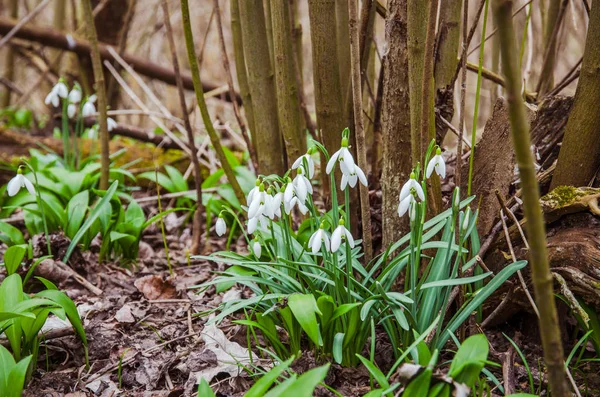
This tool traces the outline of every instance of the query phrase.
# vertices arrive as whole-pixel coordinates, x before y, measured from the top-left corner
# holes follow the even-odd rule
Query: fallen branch
[[[68,51],[85,56],[89,56],[90,52],[90,46],[89,42],[75,37],[69,34],[66,35],[51,28],[32,26],[24,26],[14,33],[14,37],[25,40],[37,42],[45,46]],[[123,53],[122,57],[126,62],[134,67],[137,72],[145,76],[162,81],[171,85],[176,85],[175,73],[172,69],[166,68],[141,57],[130,54]],[[6,35],[17,26],[17,22],[11,19],[0,17],[0,35]],[[103,60],[115,61],[114,56],[110,54],[107,45],[99,43],[100,54]],[[189,90],[194,90],[191,74],[186,73],[181,75],[184,87]],[[220,85],[203,82],[203,89],[205,93],[219,88]],[[228,92],[224,92],[226,101],[231,101],[231,97]],[[241,103],[240,95],[236,93],[235,95],[238,102]]]

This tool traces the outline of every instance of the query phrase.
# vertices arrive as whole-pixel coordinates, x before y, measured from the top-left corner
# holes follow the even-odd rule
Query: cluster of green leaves
[[[4,346],[0,345],[0,395],[7,397],[18,397],[22,396],[28,370],[32,357],[31,355],[24,358],[17,362],[12,355]]]
[[[480,381],[480,375],[487,363],[487,358],[489,351],[487,338],[482,334],[477,334],[466,339],[453,357],[446,377],[435,376],[434,372],[438,366],[438,350],[431,352],[425,344],[421,342],[418,349],[421,367],[413,372],[417,373],[404,384],[391,382],[390,380],[399,363],[398,361],[386,375],[380,370],[372,360],[359,356],[362,362],[378,385],[363,397],[376,397],[400,395],[407,397],[448,397],[453,396],[455,387],[466,387],[472,391],[478,382],[481,388],[485,387],[486,383]]]
[[[325,378],[329,369],[329,364],[311,369],[299,376],[291,371],[289,368],[294,358],[292,357],[262,375],[244,395],[244,397],[284,397],[288,396],[301,397],[311,397],[315,389]],[[206,381],[203,378],[198,387],[198,397],[215,397],[214,392]],[[285,375],[286,371],[290,373]]]
[[[459,202],[457,189],[451,208],[428,220],[425,215],[427,201],[417,203],[416,215],[411,223],[411,232],[365,266],[360,263],[361,249],[344,243],[345,249],[334,253],[323,250],[316,254],[308,253],[304,241],[305,230],[315,231],[323,223],[336,226],[340,208],[350,209],[349,192],[346,188],[344,207],[339,206],[334,189],[332,195],[332,211],[321,215],[310,199],[307,205],[311,215],[306,226],[294,232],[291,217],[285,215],[278,221],[270,221],[259,228],[258,239],[263,247],[261,258],[229,252],[220,252],[200,258],[232,266],[209,282],[195,287],[205,289],[215,284],[219,293],[237,283],[253,291],[252,298],[223,304],[217,309],[221,312],[209,321],[217,322],[234,313],[244,311],[246,318],[235,322],[248,326],[249,332],[257,341],[256,332],[260,332],[278,357],[283,359],[299,354],[305,342],[320,355],[331,356],[338,363],[348,366],[359,364],[356,354],[362,352],[373,324],[384,327],[389,337],[396,357],[408,362],[418,354],[414,346],[429,337],[429,348],[441,350],[454,333],[505,280],[527,264],[523,261],[509,265],[496,275],[480,270],[474,253],[479,252],[479,240],[475,226],[477,217],[468,207],[474,196]],[[463,304],[447,321],[444,317],[452,288],[463,285],[466,292]],[[287,180],[287,173],[283,178],[269,177],[276,192]],[[394,288],[402,275],[406,281],[404,292],[396,292]],[[282,327],[288,334],[287,343],[282,342],[276,327]],[[466,277],[461,275],[474,267],[474,276]],[[229,211],[241,228],[243,226],[233,211]],[[434,149],[432,144],[424,163]],[[350,227],[349,217],[346,216],[346,227]],[[425,177],[420,184],[426,189]],[[318,143],[326,158],[328,154]],[[415,170],[418,179],[421,170]]]
[[[19,128],[28,129],[32,128],[34,120],[32,111],[28,109],[22,108],[5,108],[0,110],[0,119],[5,127],[10,128]]]
[[[26,255],[26,247],[20,246],[11,246],[4,254],[4,265],[8,276],[0,283],[0,335],[4,334],[9,342],[14,360],[7,359],[4,353],[0,350],[0,395],[10,395],[2,393],[2,384],[9,380],[8,376],[13,376],[12,380],[21,380],[20,384],[11,384],[10,388],[21,389],[24,381],[29,377],[37,361],[40,341],[38,335],[49,315],[53,314],[64,320],[68,319],[76,333],[83,342],[87,357],[87,341],[85,331],[76,307],[72,300],[47,279],[36,277],[44,285],[45,289],[31,296],[24,292],[24,285],[30,278],[33,271],[39,260],[31,266],[24,281],[17,272]]]
[[[62,230],[72,242],[64,261],[68,260],[76,245],[88,250],[93,239],[100,233],[102,237],[100,255],[103,260],[111,256],[130,261],[137,259],[139,243],[143,231],[159,218],[160,214],[147,220],[142,208],[124,189],[124,177],[135,180],[131,173],[121,168],[111,168],[111,176],[114,181],[108,190],[104,191],[96,188],[98,182],[100,166],[93,158],[87,159],[79,171],[70,171],[62,165],[61,158],[54,154],[44,154],[36,150],[32,150],[31,165],[36,175],[30,173],[25,176],[33,181],[37,180],[36,188],[41,193],[43,214],[36,198],[23,189],[15,197],[7,197],[4,193],[6,186],[0,187],[0,217],[7,217],[18,208],[23,209],[25,225],[30,236],[44,232],[42,216],[46,216],[49,233]],[[0,240],[8,245],[25,244],[25,240],[20,230],[5,222],[0,222]],[[125,210],[122,200],[129,202]]]

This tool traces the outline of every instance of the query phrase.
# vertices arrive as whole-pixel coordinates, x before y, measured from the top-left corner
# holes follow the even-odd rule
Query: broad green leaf
[[[8,380],[7,397],[21,397],[27,373],[32,357],[31,355],[26,357],[21,360],[13,367],[8,376]]]
[[[336,363],[341,364],[343,359],[343,344],[345,336],[345,333],[338,332],[334,337],[334,339],[332,349],[333,356]]]
[[[26,243],[22,233],[19,229],[5,222],[0,222],[0,241],[2,241],[9,246],[21,244],[25,244]]]
[[[21,245],[16,245],[11,247],[10,247],[5,251],[4,258],[4,263],[8,275],[15,273],[18,269],[22,261],[25,256],[26,250],[25,246]]]
[[[432,372],[431,368],[426,368],[423,372],[411,380],[409,384],[407,385],[403,394],[404,397],[419,397],[426,396],[429,391],[431,382]]]
[[[285,370],[288,369],[293,360],[293,357],[273,368],[259,379],[247,392],[243,397],[262,397]]]
[[[316,314],[321,314],[313,294],[291,294],[288,299],[288,305],[294,316],[307,335],[315,345],[320,346],[322,345]]]
[[[198,386],[198,392],[197,397],[215,397],[215,395],[207,381],[203,378],[202,378]]]
[[[171,180],[176,191],[181,192],[189,190],[187,182],[179,170],[174,167],[169,165],[165,165],[165,169],[168,175]]]
[[[304,373],[286,389],[286,396],[303,397],[312,397],[314,391],[318,384],[324,380],[328,372],[330,364],[328,364],[315,368],[309,370]]]
[[[479,373],[484,366],[489,352],[488,342],[486,336],[481,334],[471,336],[464,341],[459,348],[452,361],[449,372],[449,376],[461,383],[465,383],[467,386],[472,387],[474,383],[479,377]]]
[[[69,202],[67,206],[67,224],[65,230],[65,234],[71,239],[76,235],[82,224],[84,220],[89,204],[89,191],[85,190],[75,195]]]
[[[381,371],[380,369],[375,366],[375,364],[358,354],[356,355],[364,366],[366,367],[369,372],[377,382],[382,389],[386,389],[390,387],[389,383],[385,375]]]

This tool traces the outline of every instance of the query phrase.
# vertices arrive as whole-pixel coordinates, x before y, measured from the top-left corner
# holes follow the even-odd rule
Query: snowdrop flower
[[[339,224],[332,234],[331,239],[331,252],[337,252],[343,240],[347,241],[352,249],[355,245],[353,237],[348,229],[345,228],[345,222],[343,218],[339,220]]]
[[[364,173],[361,168],[357,165],[354,166],[354,171],[348,174],[344,173],[342,175],[340,186],[340,190],[344,190],[348,184],[353,188],[356,186],[358,179],[364,186],[368,186],[368,182],[366,177]]]
[[[67,113],[68,117],[72,119],[75,116],[77,108],[77,105],[70,103],[67,108]]]
[[[426,170],[426,178],[430,178],[434,170],[444,180],[446,173],[446,169],[445,162],[441,154],[441,149],[438,147],[436,150],[436,155],[430,160]]]
[[[462,231],[465,232],[468,228],[469,227],[470,215],[471,210],[470,207],[467,207],[467,209],[465,212],[462,224]]]
[[[93,102],[88,98],[84,104],[82,108],[82,117],[87,117],[92,116],[96,114],[96,108]]]
[[[337,161],[340,163],[340,168],[343,174],[351,174],[354,170],[355,165],[353,157],[351,153],[348,149],[348,137],[343,137],[340,149],[332,155],[326,167],[326,173],[330,175]]]
[[[414,173],[411,173],[410,178],[403,186],[401,190],[399,200],[402,201],[409,195],[416,195],[421,201],[425,200],[424,192],[420,184],[416,181],[416,177]]]
[[[275,216],[281,217],[281,206],[283,198],[283,193],[279,192],[272,196],[271,193],[271,188],[269,188],[267,192],[267,204],[265,212],[268,217],[273,220]]]
[[[259,185],[259,191],[253,195],[252,201],[248,208],[248,218],[250,219],[260,217],[265,211],[265,207],[268,199],[266,194],[264,190],[264,185]]]
[[[117,128],[117,123],[113,118],[109,117],[107,117],[107,131],[109,132],[116,128]]]
[[[69,94],[68,89],[63,79],[59,79],[58,83],[52,88],[50,92],[46,97],[44,102],[47,106],[51,104],[55,107],[58,107],[60,103],[60,98],[67,98]]]
[[[416,200],[412,194],[407,195],[402,201],[400,201],[398,208],[398,216],[401,217],[410,209],[416,204]],[[411,213],[411,217],[412,219],[412,215]]]
[[[221,236],[225,234],[226,232],[226,224],[224,219],[222,216],[222,214],[219,214],[215,227],[216,232],[218,236]]]
[[[284,207],[285,213],[289,215],[295,206],[298,206],[298,208],[302,214],[302,215],[306,215],[307,211],[308,213],[308,208],[305,204],[301,202],[297,196],[294,196],[289,203],[284,203]]]
[[[252,249],[253,253],[257,259],[260,259],[262,251],[262,247],[259,241],[255,239],[252,245]]]
[[[7,191],[9,196],[15,196],[19,192],[21,188],[25,187],[31,195],[35,195],[36,191],[32,182],[23,175],[23,166],[20,166],[17,171],[17,175],[9,181],[7,187]]]
[[[68,95],[68,99],[71,104],[77,104],[81,101],[82,97],[82,93],[81,88],[78,83],[75,83],[75,84],[72,89],[69,93]]]
[[[296,176],[293,181],[294,190],[296,195],[302,203],[306,203],[307,195],[308,193],[313,194],[313,189],[309,179],[304,175],[304,171],[303,167],[298,167]]]
[[[255,187],[251,189],[247,196],[247,204],[250,205],[253,199],[254,195],[255,194],[259,191],[259,187],[261,184],[261,180],[256,178]]]
[[[304,167],[305,165],[304,161],[306,160],[306,164],[308,167],[308,176],[310,179],[314,178],[315,170],[315,164],[312,155],[315,150],[314,146],[307,151],[307,153],[299,157],[293,164],[291,168],[296,169],[300,167]]]
[[[263,215],[252,218],[250,218],[249,217],[247,230],[248,234],[254,234],[254,233],[259,227],[262,229],[267,218]]]
[[[309,241],[308,246],[311,250],[313,254],[315,254],[320,251],[322,246],[324,246],[325,250],[328,251],[330,250],[330,240],[328,235],[324,228],[325,228],[325,224],[322,222],[318,231],[317,231],[310,237]]]

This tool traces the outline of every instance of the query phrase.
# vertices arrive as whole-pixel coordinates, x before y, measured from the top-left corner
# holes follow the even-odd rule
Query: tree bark
[[[274,77],[272,70],[267,39],[267,33],[262,0],[244,0],[239,2],[244,47],[250,92],[252,97],[255,116],[256,140],[256,150],[260,173],[267,175],[274,173],[282,176],[285,171],[283,148],[279,125]]]
[[[567,0],[550,0],[543,31],[544,53],[544,60],[537,88],[538,98],[542,98],[545,94],[551,90],[554,84],[554,70],[557,46],[557,42],[558,32],[564,16],[567,3]]]
[[[566,377],[563,350],[553,288],[553,278],[549,266],[544,219],[539,201],[540,195],[531,148],[530,130],[522,97],[522,80],[519,65],[518,52],[511,14],[512,10],[512,0],[493,0],[494,16],[498,30],[501,49],[502,69],[505,76],[507,97],[513,143],[520,176],[524,210],[530,248],[529,256],[536,301],[539,312],[539,324],[546,365],[548,369],[548,378],[552,395],[559,396],[570,395]]]
[[[15,62],[15,52],[11,45],[6,49],[5,68],[4,77],[8,80],[12,82],[14,80]],[[4,108],[9,106],[11,101],[11,90],[7,88],[3,92],[0,102],[0,106]],[[9,6],[10,18],[17,18],[19,9],[19,0],[10,0]]]
[[[385,28],[385,37],[389,47],[383,61],[384,66],[382,112],[383,157],[381,182],[382,190],[382,200],[383,248],[396,241],[409,230],[408,217],[400,218],[397,214],[399,188],[409,178],[412,166],[410,154],[411,150],[411,135],[409,99],[407,33],[407,0],[389,0]]]
[[[454,81],[454,77],[458,63],[458,55],[460,40],[460,28],[462,0],[448,0],[440,9],[439,29],[437,41],[435,72],[435,86],[437,90],[444,89],[446,90],[454,88],[451,86]]]
[[[342,131],[347,125],[347,121],[344,116],[339,71],[336,35],[335,0],[308,0],[312,50],[315,99],[318,128],[320,132],[321,140],[328,152],[332,154],[339,149]],[[324,192],[329,186],[329,178],[324,174],[323,180]]]
[[[101,154],[101,172],[99,184],[99,188],[103,190],[108,189],[110,160],[109,157],[109,138],[107,124],[107,101],[105,89],[105,82],[102,63],[93,15],[91,0],[83,0],[85,24],[86,23],[87,34],[90,45],[90,50],[98,104],[98,119]]]
[[[409,87],[410,105],[411,139],[411,156],[413,165],[422,160],[424,154],[421,149],[422,138],[421,133],[421,117],[423,105],[422,91],[424,66],[425,62],[425,43],[427,31],[428,11],[429,0],[409,0],[407,8],[408,15],[407,22],[407,28]]]
[[[565,135],[559,155],[556,169],[552,180],[551,189],[561,185],[586,186],[593,179],[600,165],[600,148],[598,144],[600,137],[600,113],[597,108],[600,101],[600,40],[600,4],[592,6],[583,61],[572,110],[566,126]]]
[[[350,44],[349,40],[350,36],[349,25],[349,11],[347,1],[343,0],[336,0],[336,31],[337,49],[339,69],[340,79],[340,86],[342,90],[342,99],[343,103],[346,103],[348,99],[347,97],[349,93],[351,69],[350,50]],[[350,117],[347,113],[346,118]]]
[[[271,0],[271,11],[273,34],[273,44],[278,112],[282,134],[284,139],[287,155],[290,161],[294,161],[306,152],[306,140],[303,132],[301,115],[298,97],[298,87],[296,79],[292,33],[289,5],[288,1]]]

